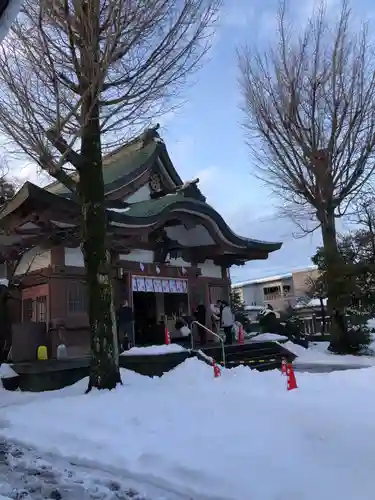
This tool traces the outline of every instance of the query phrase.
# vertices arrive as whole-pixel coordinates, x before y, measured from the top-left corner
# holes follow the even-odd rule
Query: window
[[[68,311],[69,314],[79,314],[87,312],[87,298],[86,285],[82,283],[71,283],[68,287],[67,293]]]
[[[22,305],[22,318],[23,322],[27,322],[32,321],[33,317],[33,300],[30,298],[26,299],[24,299]]]
[[[36,299],[35,309],[36,317],[36,322],[46,322],[47,320],[47,297],[45,296],[38,296]]]
[[[280,298],[281,298],[281,290],[279,286],[273,286],[269,287],[265,287],[263,288],[264,298],[268,300],[276,300]]]

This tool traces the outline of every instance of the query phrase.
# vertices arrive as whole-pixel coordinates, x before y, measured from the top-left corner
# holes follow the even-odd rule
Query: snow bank
[[[128,371],[122,373],[124,385],[113,392],[92,392],[87,395],[77,395],[78,386],[68,389],[76,393],[68,396],[66,390],[15,407],[1,408],[0,436],[21,441],[41,450],[71,458],[80,463],[95,463],[102,469],[133,477],[196,500],[231,500],[250,499],[273,500],[329,500],[333,498],[371,500],[375,486],[373,470],[373,445],[369,436],[375,435],[375,368],[326,374],[297,374],[298,391],[286,392],[286,379],[277,371],[258,373],[243,366],[230,370],[222,370],[222,376],[215,380],[211,367],[193,357],[160,378],[151,379]]]
[[[288,337],[277,334],[271,333],[263,333],[252,337],[251,341],[284,341],[288,340]]]
[[[310,343],[309,348],[307,349],[292,342],[290,341],[283,344],[284,347],[298,356],[293,363],[297,366],[299,363],[336,365],[359,366],[375,366],[375,356],[373,356],[336,355],[328,351],[329,342],[322,342]]]
[[[13,378],[18,376],[18,375],[12,368],[9,364],[5,363],[4,363],[0,365],[0,379],[3,378],[3,379],[8,378]]]
[[[85,378],[74,384],[58,391],[48,391],[39,393],[23,392],[18,390],[16,391],[8,391],[3,389],[0,384],[0,408],[17,405],[22,405],[33,401],[48,400],[48,401],[55,398],[62,398],[68,396],[80,395],[84,394],[88,386],[88,378]],[[2,413],[0,414],[0,422],[1,420]]]
[[[180,352],[187,351],[187,349],[178,344],[172,344],[166,345],[158,345],[146,347],[134,347],[122,353],[121,356],[132,355],[130,356],[139,355],[161,355],[171,353],[176,353]]]

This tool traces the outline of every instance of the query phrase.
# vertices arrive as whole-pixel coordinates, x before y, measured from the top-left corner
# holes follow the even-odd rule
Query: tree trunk
[[[81,154],[84,162],[79,171],[79,192],[82,205],[82,248],[84,257],[88,290],[89,319],[91,334],[91,354],[90,373],[88,391],[93,388],[104,389],[113,389],[121,381],[119,367],[117,332],[114,310],[113,291],[111,271],[110,253],[106,245],[107,220],[105,206],[104,185],[102,167],[101,141],[98,105],[87,102],[86,109],[90,109],[91,118],[84,128],[81,145]]]
[[[326,263],[327,283],[327,295],[328,301],[327,305],[328,313],[331,319],[331,340],[330,349],[334,351],[339,351],[342,345],[343,337],[345,333],[345,316],[341,298],[343,292],[341,289],[342,282],[341,275],[343,268],[341,264],[341,257],[338,249],[335,224],[334,209],[328,208],[321,220],[323,245]]]

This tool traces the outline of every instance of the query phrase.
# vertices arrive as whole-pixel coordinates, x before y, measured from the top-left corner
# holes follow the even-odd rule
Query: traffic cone
[[[214,377],[216,378],[221,376],[221,371],[220,367],[216,364],[216,361],[213,361],[213,363]]]
[[[240,345],[243,345],[244,343],[244,330],[242,324],[239,327],[238,340]]]
[[[287,373],[287,362],[285,358],[282,358],[281,367],[281,371],[283,375],[286,375]]]
[[[165,344],[168,345],[171,343],[170,335],[168,329],[166,325],[165,330]]]
[[[287,390],[289,391],[298,388],[294,371],[292,364],[293,363],[288,363],[287,366]]]

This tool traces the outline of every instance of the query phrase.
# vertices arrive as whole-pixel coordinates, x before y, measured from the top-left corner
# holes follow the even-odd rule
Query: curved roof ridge
[[[137,219],[140,221],[149,218],[156,218],[167,211],[194,211],[195,206],[197,213],[212,218],[226,237],[236,246],[241,246],[246,247],[255,245],[267,248],[268,251],[274,251],[280,249],[283,243],[279,242],[268,242],[241,236],[235,233],[229,226],[221,215],[212,206],[205,202],[192,198],[187,197],[180,193],[170,193],[162,197],[133,203],[128,203],[123,211],[116,209],[112,212],[117,212],[120,217]]]

